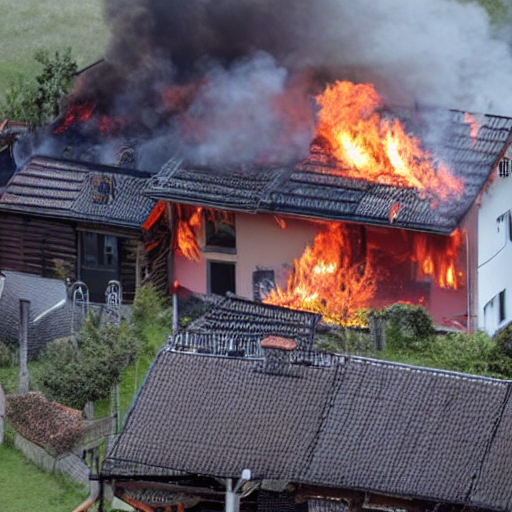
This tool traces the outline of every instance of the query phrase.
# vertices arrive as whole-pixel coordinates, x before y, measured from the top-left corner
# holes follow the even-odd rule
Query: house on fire
[[[175,334],[156,357],[127,416],[123,429],[107,452],[100,475],[101,485],[111,484],[115,496],[145,512],[188,508],[193,512],[232,510],[267,512],[276,511],[345,512],[368,509],[421,511],[426,510],[488,510],[507,512],[512,509],[512,447],[509,433],[512,426],[511,382],[357,357],[313,352],[310,347],[315,320],[303,313],[235,298],[227,298],[214,307],[208,330]],[[267,336],[264,326],[275,325],[275,336]],[[236,355],[227,349],[237,346]]]
[[[0,198],[0,269],[27,273],[48,277],[66,274],[71,281],[78,280],[85,282],[89,289],[90,300],[104,302],[108,282],[113,280],[121,282],[124,299],[131,301],[142,278],[144,263],[143,224],[153,209],[155,201],[143,195],[142,191],[146,187],[149,174],[140,171],[44,157],[32,157],[8,182]]]
[[[306,302],[313,297],[325,306],[332,299],[337,309],[356,307],[382,307],[396,301],[407,301],[426,306],[437,323],[476,328],[479,307],[477,274],[487,228],[478,226],[479,195],[506,152],[512,133],[512,119],[493,115],[479,116],[477,130],[472,116],[460,111],[439,111],[431,109],[424,114],[439,119],[439,131],[434,138],[425,133],[422,112],[400,112],[405,126],[421,140],[424,147],[451,172],[460,189],[447,194],[442,189],[429,194],[414,187],[398,184],[372,182],[347,176],[344,169],[326,150],[321,138],[313,142],[309,156],[300,163],[287,166],[254,165],[233,169],[222,167],[192,165],[177,158],[171,160],[148,181],[145,192],[149,197],[168,203],[175,248],[170,279],[195,292],[224,294],[227,290],[254,300],[271,296],[276,304],[300,307],[293,299],[302,293]],[[328,297],[329,290],[343,290],[345,298]],[[314,274],[321,289],[307,289]],[[308,258],[314,262],[302,268]]]

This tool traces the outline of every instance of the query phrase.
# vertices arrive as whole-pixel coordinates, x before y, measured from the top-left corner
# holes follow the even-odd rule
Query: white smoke
[[[471,111],[512,115],[512,58],[509,43],[494,37],[487,13],[481,6],[475,3],[462,3],[452,0],[360,0],[353,2],[342,0],[329,0],[329,24],[313,28],[319,34],[305,50],[309,51],[311,59],[332,69],[345,70],[358,81],[372,80],[389,101],[399,103],[416,102]]]

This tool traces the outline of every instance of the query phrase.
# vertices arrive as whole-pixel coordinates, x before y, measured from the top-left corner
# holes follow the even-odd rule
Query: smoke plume
[[[139,147],[138,164],[154,170],[173,153],[178,152],[192,162],[205,163],[242,162],[259,160],[286,161],[306,155],[314,130],[315,103],[311,98],[329,82],[337,79],[373,83],[388,104],[410,106],[422,104],[480,112],[512,115],[512,59],[508,42],[495,38],[486,11],[475,3],[460,3],[454,0],[216,0],[106,0],[105,15],[111,28],[111,38],[102,64],[92,68],[81,76],[69,102],[95,105],[95,115],[124,120],[110,135],[110,145],[106,144],[104,136],[97,139],[99,160],[112,159],[112,142],[115,138],[145,140]]]

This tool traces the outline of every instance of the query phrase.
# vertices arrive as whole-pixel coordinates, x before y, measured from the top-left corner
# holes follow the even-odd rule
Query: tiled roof
[[[133,405],[117,442],[105,457],[102,473],[106,477],[171,475],[175,471],[219,477],[238,477],[245,468],[251,469],[254,480],[264,479],[336,487],[507,511],[511,509],[512,456],[510,382],[356,357],[332,356],[327,364],[319,366],[304,353],[301,364],[292,364],[290,372],[281,374],[266,373],[260,362],[254,360],[175,352],[168,346],[158,354]]]
[[[434,206],[428,198],[423,198],[414,188],[401,188],[344,177],[339,169],[334,169],[328,157],[317,147],[313,147],[311,155],[303,162],[285,167],[268,167],[256,165],[246,169],[230,169],[193,166],[175,159],[171,160],[148,183],[145,193],[154,198],[189,204],[257,213],[287,214],[321,219],[350,221],[380,225],[389,225],[390,210],[397,204],[401,207],[393,226],[400,228],[416,229],[447,234],[454,230],[474,201],[493,168],[506,149],[512,129],[512,119],[493,115],[478,116],[479,130],[475,137],[470,136],[470,127],[462,111],[432,111],[423,116],[439,116],[439,133],[434,138],[415,117],[413,112],[400,112],[400,117],[417,132],[425,147],[433,152],[436,159],[442,160],[456,176],[464,180],[464,191],[460,197],[453,197]]]
[[[242,351],[245,356],[262,356],[260,344],[261,338],[270,335],[277,335],[287,337],[297,341],[300,348],[307,351],[313,347],[315,327],[321,319],[320,315],[312,313],[255,302],[228,293],[227,297],[218,297],[205,314],[188,327],[187,333],[170,339],[181,350],[187,348],[202,349],[202,352],[224,354],[228,351]]]
[[[137,171],[80,162],[75,162],[42,157],[33,157],[11,178],[0,199],[0,211],[12,211],[20,213],[91,222],[100,222],[107,225],[131,228],[139,228],[152,210],[155,201],[143,195],[142,191],[146,185],[149,174]],[[104,185],[111,188],[111,193],[98,194],[98,187]]]

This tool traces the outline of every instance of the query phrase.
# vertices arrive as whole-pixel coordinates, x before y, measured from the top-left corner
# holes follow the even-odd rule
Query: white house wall
[[[512,176],[498,177],[483,194],[478,217],[478,327],[491,335],[512,320],[512,245],[510,229],[510,210],[512,206]],[[504,291],[504,303],[500,321],[500,295]]]

